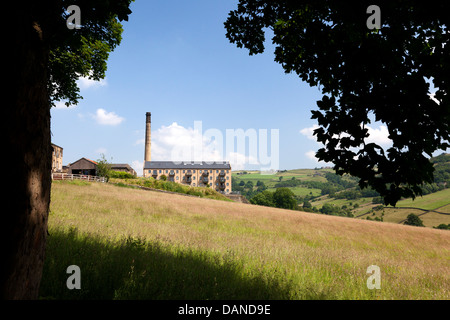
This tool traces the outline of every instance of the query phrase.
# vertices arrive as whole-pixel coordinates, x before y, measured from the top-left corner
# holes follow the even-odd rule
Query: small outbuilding
[[[68,173],[71,174],[76,174],[89,175],[96,176],[97,174],[97,162],[94,161],[83,157],[75,162],[70,164],[68,168]]]

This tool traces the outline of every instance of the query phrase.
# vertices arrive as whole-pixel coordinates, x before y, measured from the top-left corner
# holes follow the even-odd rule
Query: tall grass
[[[235,203],[123,188],[96,183],[85,185],[72,185],[60,182],[52,184],[52,196],[48,248],[40,294],[43,298],[90,299],[363,299],[450,299],[449,286],[450,235],[448,231],[389,224]],[[81,290],[67,290],[65,268],[74,264],[81,268]],[[366,285],[367,267],[374,264],[381,268],[381,290],[369,290]]]

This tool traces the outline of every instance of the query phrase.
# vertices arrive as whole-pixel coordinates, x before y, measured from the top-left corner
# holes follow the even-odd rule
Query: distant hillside
[[[239,171],[233,173],[233,191],[238,191],[252,202],[252,199],[264,199],[260,202],[253,200],[254,204],[271,205],[270,201],[260,196],[254,197],[262,192],[273,192],[278,188],[287,188],[291,190],[298,204],[298,208],[304,211],[351,217],[363,217],[367,219],[376,219],[380,221],[401,222],[405,219],[386,219],[374,211],[380,211],[383,206],[383,201],[377,192],[369,188],[360,189],[358,185],[358,179],[347,175],[341,176],[335,174],[331,168],[318,168],[314,169],[307,169],[287,170],[267,175],[254,171]],[[443,154],[430,159],[435,168],[435,180],[433,184],[426,185],[422,188],[424,197],[427,203],[431,202],[431,207],[439,207],[440,202],[433,203],[433,199],[437,199],[437,196],[425,196],[446,190],[450,185],[450,154]],[[428,221],[425,225],[431,227],[438,226],[441,221],[446,224],[450,223],[447,216],[442,216]],[[421,201],[419,196],[414,203],[420,207]],[[446,200],[450,205],[450,195]],[[444,191],[438,194],[446,194]],[[402,201],[396,206],[399,207]]]

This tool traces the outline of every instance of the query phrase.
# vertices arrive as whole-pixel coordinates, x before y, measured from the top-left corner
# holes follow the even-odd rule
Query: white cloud
[[[301,129],[299,132],[307,137],[308,139],[316,141],[316,136],[313,135],[313,131],[320,127],[316,124],[315,124],[311,127],[309,127]]]
[[[86,89],[90,89],[102,87],[107,86],[107,82],[106,78],[99,81],[93,80],[88,77],[79,77],[78,81],[77,79],[77,84],[78,86],[81,90]]]
[[[159,161],[225,161],[229,161],[233,170],[246,169],[248,165],[258,165],[258,160],[252,155],[243,154],[239,152],[231,151],[224,157],[225,141],[221,141],[224,137],[220,137],[219,130],[215,131],[216,135],[208,135],[208,131],[202,132],[196,128],[186,128],[174,122],[171,125],[162,127],[152,132],[151,153],[152,160]],[[135,142],[136,145],[143,143],[143,138]]]
[[[377,128],[365,125],[368,130],[369,137],[366,138],[365,143],[375,143],[381,145],[388,145],[393,142],[388,138],[389,134],[387,127],[385,125],[381,125]],[[313,126],[301,129],[299,132],[307,137],[308,139],[316,141],[316,136],[313,135],[313,131],[320,127],[315,123]],[[341,133],[341,137],[350,136],[346,133]]]
[[[110,125],[114,126],[119,124],[125,120],[124,118],[119,116],[113,112],[108,112],[102,108],[98,109],[97,109],[96,113],[93,117],[97,122],[98,124],[105,125]]]
[[[139,139],[135,141],[133,145],[136,146],[141,145],[145,145],[145,138],[141,138],[143,139]]]
[[[366,144],[369,143],[375,143],[379,145],[388,145],[392,143],[392,140],[388,138],[389,134],[387,127],[385,125],[381,125],[377,128],[373,128],[369,126],[366,126],[368,130],[369,137],[366,138]]]
[[[253,156],[247,156],[241,153],[235,152],[231,152],[227,155],[229,156],[228,158],[230,162],[231,166],[233,170],[242,170],[247,168],[247,164],[251,164],[258,165],[258,160]]]
[[[152,132],[152,142],[151,144],[152,160],[164,161],[218,161],[223,160],[220,153],[217,149],[214,141],[202,135],[202,133],[192,128],[186,128],[177,124],[175,121],[171,125],[162,127]],[[141,143],[143,140],[137,140],[136,144]]]
[[[305,153],[305,154],[307,157],[308,158],[311,160],[313,160],[317,161],[317,158],[315,157],[316,151],[310,150]]]
[[[132,160],[131,166],[136,172],[138,176],[143,176],[143,165],[144,165],[143,161],[135,160],[133,162]]]
[[[330,164],[330,163],[322,161],[320,161],[316,158],[315,153],[316,155],[316,151],[312,150],[310,150],[306,152],[305,155],[307,158],[313,161],[318,165],[325,166]]]

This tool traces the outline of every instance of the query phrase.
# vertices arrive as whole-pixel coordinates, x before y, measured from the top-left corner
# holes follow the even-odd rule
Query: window
[[[210,176],[210,180],[212,180],[212,176]]]
[[[219,173],[219,170],[216,170],[216,173]]]
[[[176,180],[179,180],[179,176],[178,177],[177,175]]]
[[[162,173],[162,170],[159,170],[159,173]]]
[[[227,176],[227,180],[229,180],[229,176]]]
[[[193,180],[195,180],[195,178],[197,177],[193,176]]]
[[[193,183],[193,186],[195,186],[195,183]]]
[[[195,170],[193,170],[193,173],[195,173]]]
[[[168,173],[168,170],[165,170],[165,173]]]
[[[229,186],[229,183],[227,181],[227,186]],[[277,193],[277,195],[278,195],[278,194]]]
[[[229,189],[226,189],[226,192],[229,192]]]
[[[185,173],[185,170],[183,170],[183,173]]]
[[[199,173],[202,173],[202,170],[199,170]]]
[[[179,173],[179,170],[176,170],[176,173]]]

